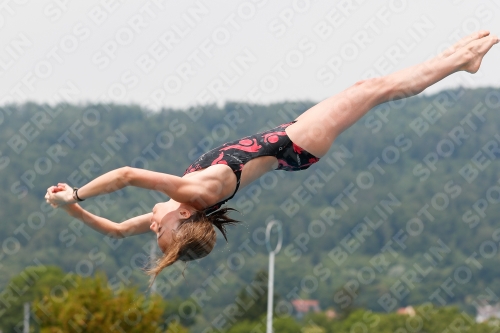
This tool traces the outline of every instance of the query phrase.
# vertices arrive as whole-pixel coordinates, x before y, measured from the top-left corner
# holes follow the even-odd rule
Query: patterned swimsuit
[[[279,126],[270,130],[263,132],[234,141],[226,143],[221,146],[211,150],[201,156],[186,169],[185,174],[204,169],[212,165],[219,164],[227,164],[233,171],[237,180],[235,191],[229,198],[218,203],[206,209],[205,212],[208,215],[216,211],[229,200],[233,198],[239,188],[242,169],[247,162],[253,159],[264,156],[275,156],[278,160],[278,166],[275,170],[296,171],[306,169],[313,164],[319,161],[319,159],[292,142],[284,130],[296,121],[294,121]]]

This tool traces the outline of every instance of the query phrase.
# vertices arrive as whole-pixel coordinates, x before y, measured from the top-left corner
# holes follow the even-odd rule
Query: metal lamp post
[[[29,302],[25,302],[24,305],[24,309],[23,328],[23,333],[29,333],[29,329],[30,313],[30,304]]]
[[[151,246],[150,250],[150,254],[151,260],[153,263],[156,259],[156,247],[154,243]],[[151,288],[151,294],[155,294],[156,292],[156,279],[155,279],[152,284],[150,290]],[[156,241],[156,236],[155,239]]]
[[[267,326],[266,333],[272,333],[273,331],[272,323],[273,319],[273,296],[274,290],[274,263],[275,255],[280,251],[282,244],[282,227],[280,222],[276,221],[272,221],[267,225],[266,232],[266,246],[269,253],[269,268],[268,291],[268,296],[267,319]],[[277,226],[278,234],[278,243],[274,249],[271,248],[270,240],[271,232],[273,226]]]

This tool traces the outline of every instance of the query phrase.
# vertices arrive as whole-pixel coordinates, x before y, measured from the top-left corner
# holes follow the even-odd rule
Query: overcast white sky
[[[123,1],[115,0],[86,1],[56,0],[49,1],[5,0],[0,5],[0,103],[32,101],[53,103],[63,100],[70,102],[99,102],[136,103],[150,108],[183,107],[210,102],[245,101],[264,103],[287,100],[321,100],[344,89],[363,77],[386,74],[425,60],[461,37],[481,28],[500,33],[500,5],[498,1],[434,0],[413,1],[407,0],[382,1],[270,0]],[[432,92],[460,85],[468,87],[500,86],[500,45],[485,57],[480,73],[474,76],[460,74],[452,76],[427,91]]]

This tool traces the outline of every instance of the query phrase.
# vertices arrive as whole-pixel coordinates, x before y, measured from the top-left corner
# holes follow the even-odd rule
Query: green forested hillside
[[[401,306],[431,301],[439,305],[457,304],[470,310],[480,298],[497,299],[500,294],[498,255],[500,227],[497,217],[500,211],[499,157],[500,91],[490,89],[445,91],[437,95],[392,102],[378,107],[339,137],[328,155],[306,172],[273,172],[240,191],[229,205],[241,211],[235,217],[244,221],[242,226],[229,228],[229,243],[219,242],[211,255],[197,262],[177,265],[162,274],[157,283],[158,292],[168,299],[183,298],[195,311],[181,316],[192,317],[202,312],[198,325],[215,319],[229,305],[235,303],[239,290],[252,280],[256,272],[267,267],[266,245],[262,242],[266,221],[277,219],[284,224],[284,247],[276,259],[276,292],[284,303],[297,297],[319,299],[322,307],[333,307],[341,311],[357,306],[391,312]],[[313,104],[306,102],[263,105],[228,103],[224,107],[210,106],[181,110],[146,111],[134,106],[112,105],[59,105],[54,107],[28,104],[0,109],[0,181],[2,185],[0,217],[0,286],[29,265],[58,265],[65,271],[87,276],[101,270],[107,272],[110,288],[117,292],[124,286],[137,284],[145,291],[147,279],[141,268],[149,256],[153,235],[141,235],[118,241],[109,239],[45,204],[43,197],[47,187],[62,181],[76,187],[109,170],[126,165],[181,175],[192,159],[227,140],[234,139],[289,121]],[[128,188],[111,195],[88,200],[83,205],[92,211],[118,222],[150,210],[156,201],[168,198],[145,190]]]

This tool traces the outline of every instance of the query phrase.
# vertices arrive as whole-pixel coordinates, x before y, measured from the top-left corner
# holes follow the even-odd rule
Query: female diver
[[[148,272],[154,280],[161,270],[179,260],[187,261],[204,257],[213,249],[216,239],[215,226],[219,229],[227,240],[224,225],[237,222],[226,215],[231,208],[221,208],[222,204],[233,197],[237,190],[243,188],[269,171],[276,169],[291,171],[306,169],[326,154],[337,136],[377,105],[388,101],[416,95],[431,85],[453,73],[460,71],[477,72],[484,56],[499,39],[485,31],[481,31],[464,38],[441,54],[425,62],[383,77],[361,81],[344,91],[321,102],[307,110],[294,121],[264,132],[227,143],[204,154],[190,166],[182,177],[140,169],[125,167],[111,171],[95,179],[79,189],[74,189],[63,183],[48,188],[45,198],[53,207],[61,207],[71,216],[77,218],[98,231],[114,237],[125,237],[146,232],[150,229],[157,234],[158,244],[164,254]],[[134,186],[164,192],[171,200],[156,204],[151,213],[135,217],[118,224],[104,218],[94,215],[80,207],[77,203],[91,197],[119,190],[126,186]]]

